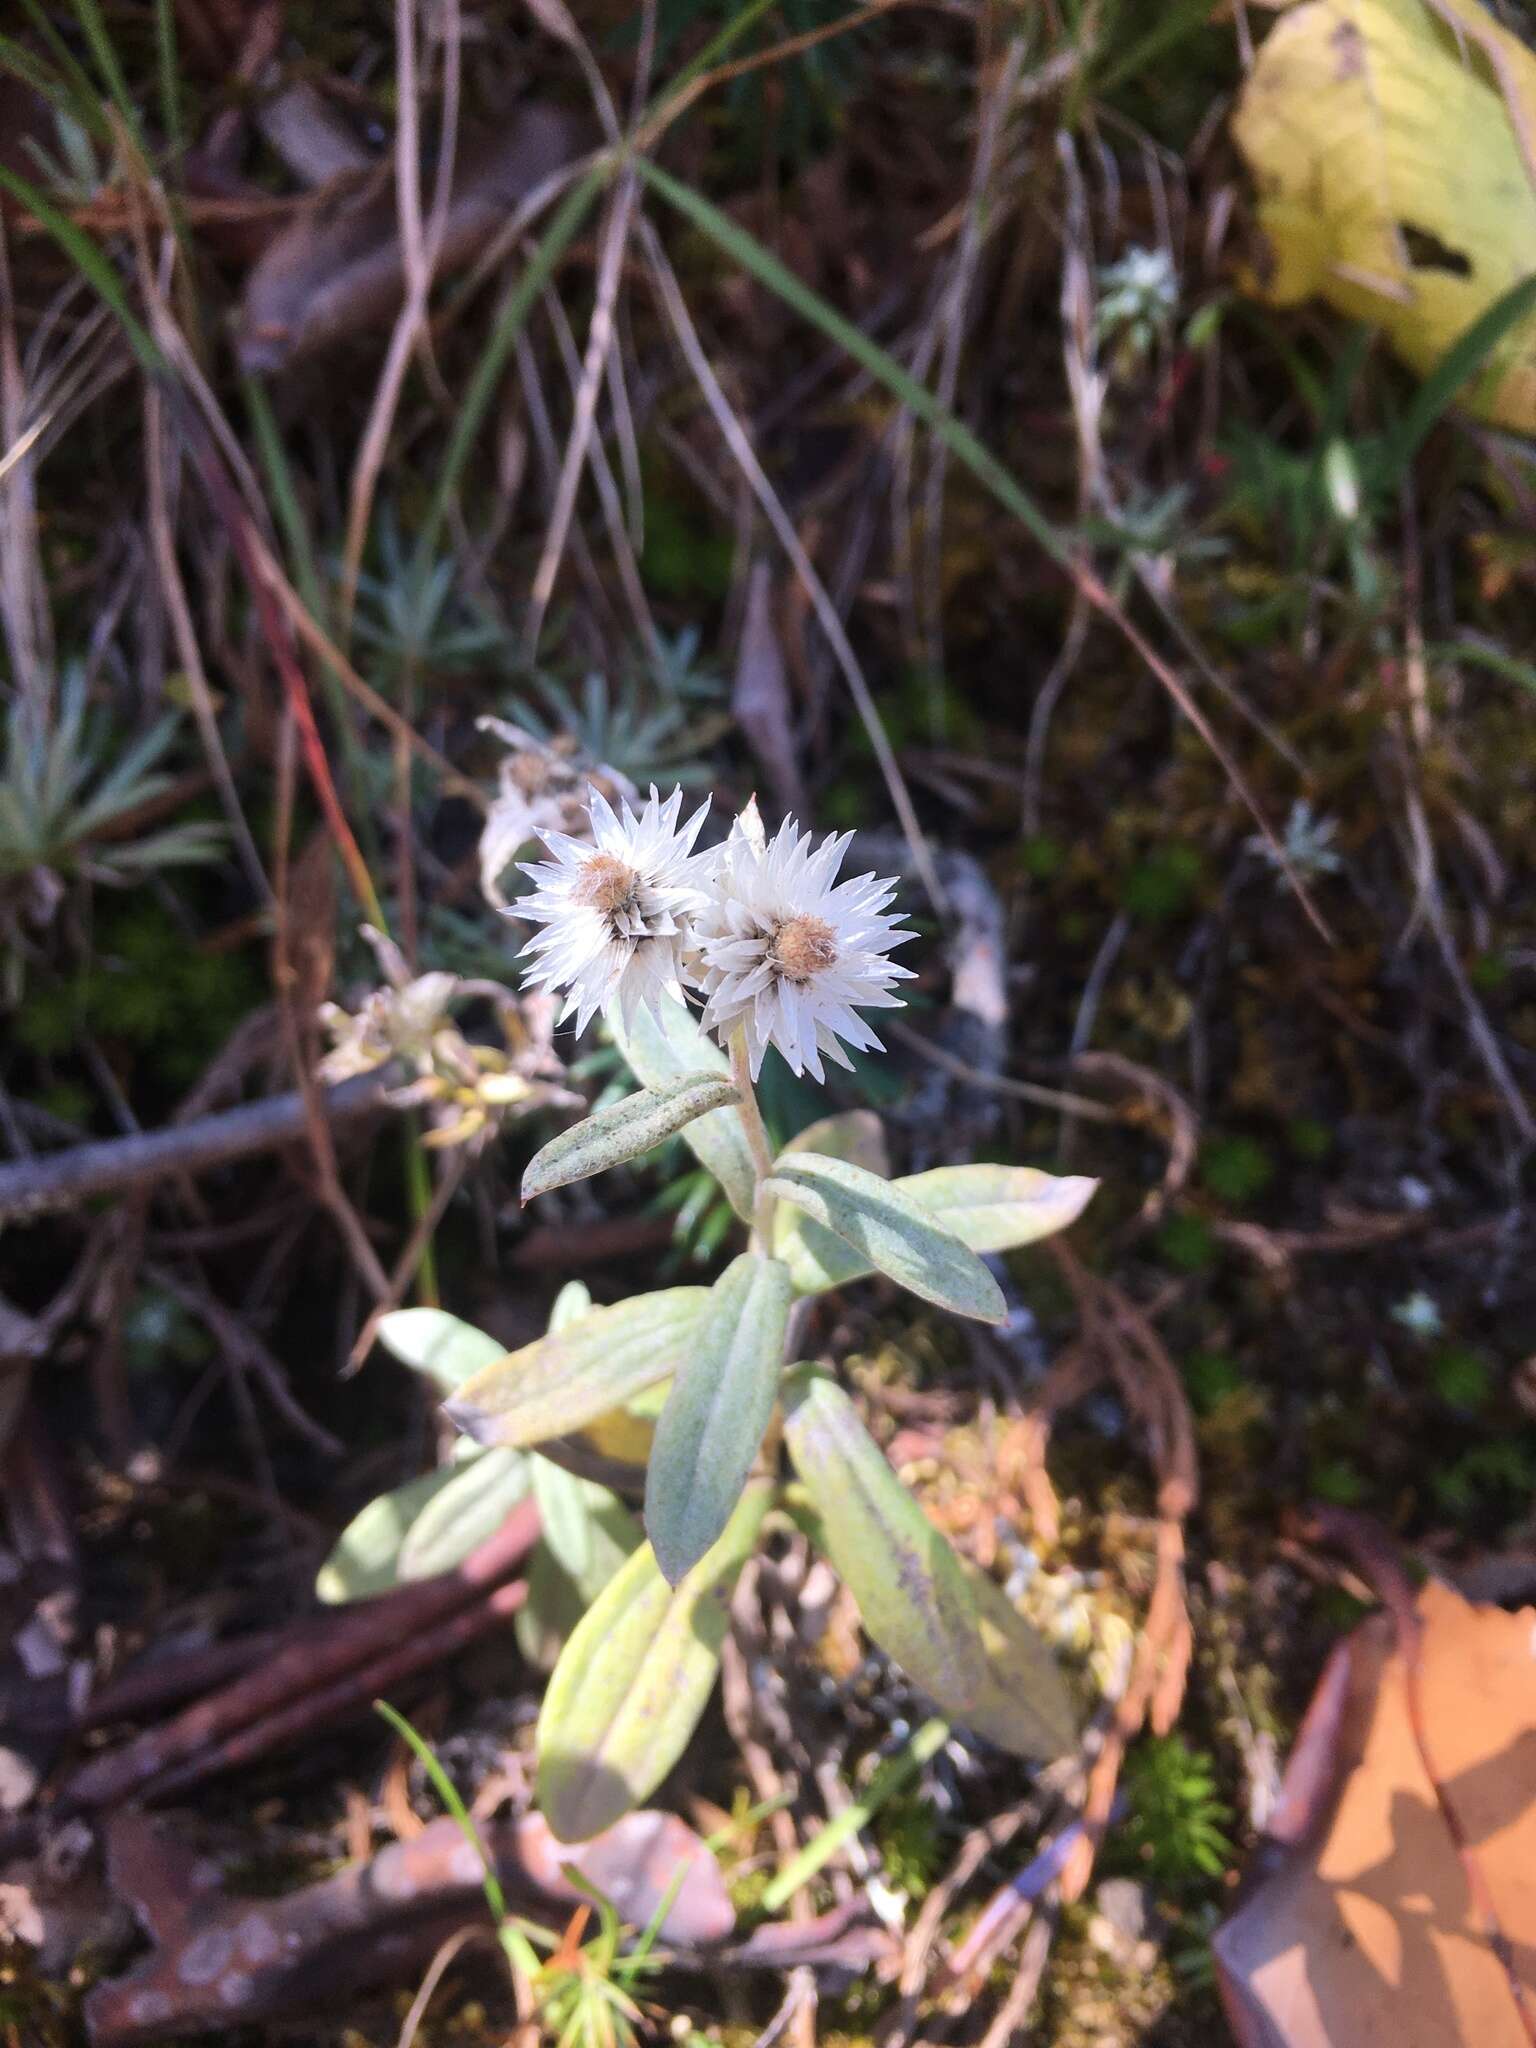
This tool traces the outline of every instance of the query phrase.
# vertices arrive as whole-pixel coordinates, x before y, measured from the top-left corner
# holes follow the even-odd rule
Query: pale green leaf
[[[413,1479],[369,1501],[346,1527],[316,1577],[316,1597],[329,1604],[341,1604],[387,1591],[398,1583],[398,1564],[402,1545],[415,1521],[434,1499],[464,1475],[481,1454],[467,1447],[464,1459]]]
[[[590,1312],[593,1305],[590,1291],[584,1282],[574,1278],[561,1286],[552,1305],[548,1323],[548,1332],[553,1334],[565,1329]]]
[[[398,1361],[429,1376],[448,1392],[504,1355],[504,1348],[497,1340],[456,1317],[436,1308],[420,1307],[391,1311],[380,1320],[377,1337]]]
[[[397,1572],[400,1581],[413,1580],[453,1569],[481,1543],[496,1533],[512,1509],[526,1496],[529,1486],[529,1459],[520,1451],[499,1449],[475,1453],[452,1469],[452,1483],[435,1493],[413,1520],[401,1544]]]
[[[535,1196],[604,1171],[647,1152],[700,1117],[738,1099],[729,1075],[690,1072],[656,1087],[649,1087],[592,1113],[554,1138],[536,1154],[523,1175],[520,1198],[526,1203]]]
[[[797,1369],[785,1383],[785,1434],[793,1464],[819,1517],[828,1557],[855,1597],[866,1632],[917,1683],[959,1720],[985,1696],[987,1663],[967,1576],[954,1550],[900,1482],[860,1420],[849,1397],[833,1380],[807,1369]]]
[[[1034,1168],[979,1164],[940,1168],[895,1180],[891,1185],[914,1200],[974,1253],[992,1253],[1021,1248],[1068,1226],[1082,1212],[1098,1183],[1084,1176],[1054,1176]],[[849,1283],[873,1270],[872,1263],[841,1238],[793,1208],[781,1205],[775,1212],[774,1253],[788,1265],[798,1292],[810,1293]]]
[[[537,1545],[529,1564],[527,1598],[514,1620],[515,1635],[523,1655],[540,1670],[551,1671],[565,1642],[585,1612],[624,1563],[645,1540],[637,1519],[605,1488],[591,1484],[588,1526],[588,1563],[578,1580],[563,1568],[544,1544]]]
[[[884,1125],[878,1114],[870,1109],[853,1109],[818,1118],[794,1136],[784,1149],[788,1153],[810,1153],[850,1162],[883,1178],[890,1177],[890,1160]]]
[[[632,1029],[627,1029],[615,1003],[605,1014],[610,1033],[638,1081],[647,1089],[658,1089],[689,1075],[729,1076],[729,1064],[723,1052],[703,1033],[685,1004],[666,996],[661,1003],[661,1021],[644,1005],[635,1015]],[[680,1134],[697,1159],[720,1183],[737,1215],[747,1222],[752,1219],[755,1184],[753,1164],[739,1110],[726,1105],[688,1123]]]
[[[612,1824],[649,1795],[681,1755],[713,1689],[735,1580],[754,1546],[774,1488],[764,1479],[750,1483],[724,1535],[675,1589],[665,1582],[648,1543],[635,1552],[604,1589],[572,1633],[546,1689],[537,1729],[538,1803],[558,1840],[581,1841]]]
[[[778,1390],[792,1291],[788,1271],[777,1261],[749,1253],[737,1258],[714,1285],[692,1349],[680,1368],[656,1428],[647,1474],[645,1508],[646,1528],[663,1575],[675,1586],[720,1536],[741,1493],[771,1415]]]
[[[921,1298],[958,1313],[993,1322],[1003,1321],[1007,1309],[999,1286],[974,1252],[896,1183],[885,1181],[853,1163],[812,1154],[783,1153],[777,1161],[766,1191],[797,1208],[851,1246],[863,1260]]]
[[[567,1573],[578,1580],[589,1565],[591,1554],[588,1483],[537,1452],[531,1458],[533,1489],[539,1506],[542,1541]],[[591,1489],[608,1497],[606,1489]]]
[[[1078,1741],[1076,1716],[1057,1659],[1039,1632],[1017,1611],[999,1586],[986,1574],[968,1568],[966,1578],[975,1606],[986,1662],[986,1676],[980,1693],[959,1716],[969,1728],[1014,1754],[1044,1762],[1074,1750]]]
[[[530,1446],[579,1429],[623,1405],[643,1389],[676,1372],[692,1347],[709,1290],[698,1286],[671,1288],[599,1309],[497,1361],[462,1384],[444,1409],[456,1425],[477,1441],[489,1445]]]

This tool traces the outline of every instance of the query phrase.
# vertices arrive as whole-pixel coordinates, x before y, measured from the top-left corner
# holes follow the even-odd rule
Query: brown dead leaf
[[[237,323],[237,347],[243,368],[253,373],[271,372],[389,316],[403,298],[405,272],[390,168],[382,166],[360,182],[350,173],[320,193],[268,248],[248,277]],[[460,265],[485,244],[535,186],[570,162],[582,146],[579,125],[563,111],[528,104],[515,110],[495,133],[468,141],[459,154],[438,269]]]
[[[1227,2016],[1246,2048],[1530,2048],[1532,1994],[1536,1992],[1536,1611],[1475,1606],[1433,1580],[1418,1595],[1420,1740],[1413,1725],[1414,1685],[1394,1624],[1386,1614],[1369,1619],[1334,1653],[1288,1767],[1281,1806],[1265,1852],[1274,1864],[1214,1942]]]

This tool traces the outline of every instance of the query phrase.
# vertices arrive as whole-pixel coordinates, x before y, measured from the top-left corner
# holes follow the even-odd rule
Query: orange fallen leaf
[[[1389,1616],[1372,1617],[1334,1653],[1297,1740],[1260,1868],[1269,1867],[1213,1943],[1228,2017],[1243,2048],[1531,2048],[1536,2030],[1536,1613],[1470,1605],[1444,1584],[1429,1582],[1416,1601],[1421,1633],[1417,1690],[1421,1734],[1414,1733],[1414,1681]]]

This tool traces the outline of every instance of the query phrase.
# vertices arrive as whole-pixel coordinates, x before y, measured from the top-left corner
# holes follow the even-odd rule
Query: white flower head
[[[857,1013],[861,1009],[902,1006],[891,985],[913,975],[887,957],[891,948],[915,936],[886,914],[896,883],[866,875],[838,883],[835,878],[853,834],[829,835],[817,848],[791,817],[765,842],[753,812],[737,820],[710,873],[708,903],[694,918],[694,947],[688,966],[705,999],[704,1026],[725,1040],[739,1024],[744,1030],[752,1077],[757,1078],[768,1044],[776,1045],[794,1073],[824,1079],[822,1056],[851,1067],[842,1045],[879,1050],[882,1043]]]
[[[591,839],[579,839],[548,829],[542,835],[553,860],[522,865],[537,887],[513,906],[513,913],[544,926],[524,950],[533,964],[526,984],[567,991],[561,1022],[575,1012],[578,1032],[614,997],[627,1027],[642,1004],[654,1009],[666,990],[681,994],[681,970],[691,916],[705,903],[701,857],[691,851],[709,805],[707,800],[686,822],[678,823],[683,792],[676,788],[663,803],[654,786],[638,815],[625,800],[618,815],[600,791],[592,788],[588,809]]]

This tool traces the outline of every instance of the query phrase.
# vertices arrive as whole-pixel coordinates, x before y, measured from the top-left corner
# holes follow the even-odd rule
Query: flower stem
[[[771,1244],[773,1198],[763,1193],[763,1184],[772,1172],[773,1154],[752,1079],[744,1027],[738,1025],[730,1036],[728,1048],[733,1082],[737,1090],[742,1121],[753,1164],[757,1190],[754,1208],[753,1234],[765,1252]]]

